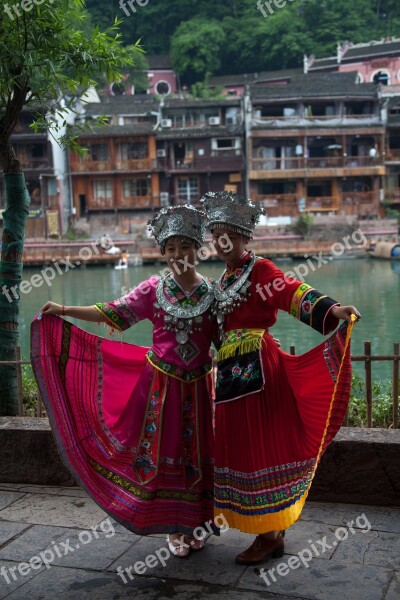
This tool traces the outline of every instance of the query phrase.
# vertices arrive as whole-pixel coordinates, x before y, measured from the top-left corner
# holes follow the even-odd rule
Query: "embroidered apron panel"
[[[264,378],[261,363],[260,350],[255,350],[247,353],[229,357],[225,359],[218,361],[218,366],[216,386],[216,403],[230,401],[234,400],[259,391],[264,387]]]

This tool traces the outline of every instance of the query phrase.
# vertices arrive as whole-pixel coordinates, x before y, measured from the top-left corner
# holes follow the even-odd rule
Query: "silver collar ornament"
[[[224,330],[225,315],[233,312],[234,308],[239,307],[243,302],[247,302],[248,298],[251,297],[251,283],[248,279],[251,273],[255,263],[258,258],[253,254],[248,267],[231,286],[225,289],[220,288],[223,279],[223,275],[215,287],[214,294],[214,302],[211,313],[216,317],[219,329],[219,335],[221,340]]]
[[[199,286],[206,286],[207,290],[201,299],[197,302],[195,306],[187,307],[183,307],[178,303],[174,305],[165,297],[164,290],[164,285],[166,285],[166,280],[170,275],[165,277],[161,277],[156,288],[156,292],[157,302],[153,303],[156,311],[155,316],[158,317],[162,316],[161,309],[165,312],[164,317],[164,329],[175,332],[176,341],[180,344],[186,344],[193,331],[201,331],[203,320],[203,314],[209,310],[212,304],[214,297],[214,285],[207,279],[203,277],[203,282]]]

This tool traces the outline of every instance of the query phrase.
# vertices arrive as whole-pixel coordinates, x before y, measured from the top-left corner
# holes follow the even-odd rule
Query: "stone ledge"
[[[400,430],[344,428],[343,427],[325,453],[318,468],[309,496],[310,500],[329,502],[338,502],[382,506],[400,506]],[[76,485],[73,478],[62,462],[47,419],[19,417],[0,417],[0,452],[2,459],[0,463],[0,482],[5,483],[16,483],[71,486]]]

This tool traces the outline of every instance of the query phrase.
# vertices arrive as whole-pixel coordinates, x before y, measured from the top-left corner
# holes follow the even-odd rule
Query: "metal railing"
[[[399,426],[399,374],[400,352],[400,342],[394,343],[393,351],[393,355],[372,355],[371,350],[371,342],[367,341],[364,344],[364,355],[352,355],[350,359],[354,362],[365,362],[365,371],[366,407],[367,427],[371,428],[373,424],[372,412],[373,396],[372,362],[377,361],[388,361],[393,363],[392,399],[393,405],[393,422],[392,427],[396,430]],[[0,365],[16,365],[17,388],[18,392],[18,416],[24,416],[23,395],[23,390],[22,365],[31,365],[31,361],[22,361],[20,347],[15,347],[16,360],[12,361],[0,361]],[[43,417],[43,402],[38,389],[37,394],[38,402],[36,412],[36,417]],[[295,355],[295,345],[290,345],[290,354]]]

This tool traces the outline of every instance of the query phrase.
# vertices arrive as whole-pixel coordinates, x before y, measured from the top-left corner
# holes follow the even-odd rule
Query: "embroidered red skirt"
[[[264,388],[243,398],[217,404],[215,419],[216,459],[215,480],[215,514],[223,513],[230,526],[249,533],[260,533],[288,528],[299,518],[318,464],[324,451],[339,429],[347,410],[351,385],[350,335],[352,327],[345,323],[329,338],[317,347],[300,356],[292,356],[280,350],[267,332],[263,336],[261,347],[261,361],[264,377]]]

